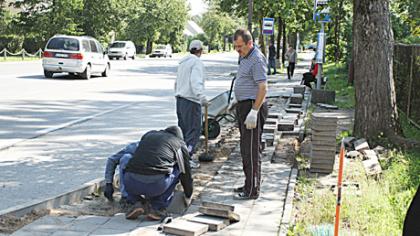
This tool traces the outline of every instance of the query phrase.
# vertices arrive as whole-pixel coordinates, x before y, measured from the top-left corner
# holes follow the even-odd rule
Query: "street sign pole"
[[[323,72],[323,68],[325,45],[325,41],[324,22],[321,22],[321,29],[318,38],[318,44],[317,48],[316,63],[318,64],[318,68],[317,77],[316,75],[317,81],[316,88],[318,89],[322,88],[321,87]]]

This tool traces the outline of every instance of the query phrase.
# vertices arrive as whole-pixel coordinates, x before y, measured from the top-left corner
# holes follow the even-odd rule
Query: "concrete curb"
[[[296,186],[298,170],[296,168],[292,168],[292,170],[289,179],[284,207],[284,209],[282,219],[280,225],[280,231],[279,236],[287,235],[288,229],[292,221],[293,201],[295,193],[295,186]]]
[[[134,103],[130,103],[111,109],[92,115],[80,118],[76,120],[72,121],[62,124],[56,125],[52,127],[40,130],[35,132],[35,134],[27,138],[18,139],[8,144],[0,146],[0,151],[10,148],[20,143],[43,136],[50,133],[66,128],[70,126],[82,123],[91,120],[95,118],[115,111],[121,109],[134,105]]]
[[[42,200],[35,200],[31,202],[8,208],[0,211],[0,217],[8,215],[19,217],[29,213],[34,210],[46,210],[59,207],[59,206],[67,204],[71,204],[76,202],[80,202],[84,197],[92,193],[97,192],[105,185],[105,180],[102,178],[98,178],[82,185],[72,190],[62,194],[57,195],[53,197]]]

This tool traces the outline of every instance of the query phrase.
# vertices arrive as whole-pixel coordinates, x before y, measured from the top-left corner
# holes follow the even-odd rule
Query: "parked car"
[[[105,77],[107,77],[110,69],[109,59],[103,49],[102,45],[94,38],[86,36],[79,36],[57,35],[49,39],[47,43],[44,51],[42,65],[43,63],[44,74],[46,78],[52,78],[55,72],[56,73],[66,72],[73,75],[78,75],[85,79],[90,79],[91,74],[100,74]]]
[[[109,47],[108,51],[108,55],[109,59],[117,58],[118,59],[122,58],[127,61],[127,58],[132,58],[134,61],[136,54],[136,49],[134,43],[131,41],[114,41]]]
[[[172,50],[171,45],[167,44],[169,45],[159,45],[154,49],[150,55],[150,57],[168,57],[172,57]]]

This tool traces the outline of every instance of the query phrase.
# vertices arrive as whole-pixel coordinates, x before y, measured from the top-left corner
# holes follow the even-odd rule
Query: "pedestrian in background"
[[[190,54],[181,59],[179,63],[175,85],[176,107],[178,122],[178,126],[182,128],[183,135],[189,151],[190,157],[194,153],[201,134],[202,118],[202,105],[207,105],[208,102],[204,93],[204,65],[200,59],[203,49],[203,43],[199,40],[193,40],[189,46]],[[199,167],[199,163],[191,160],[191,165],[194,169]]]
[[[234,46],[240,57],[237,78],[235,82],[234,89],[235,98],[232,104],[236,103],[236,110],[240,133],[240,148],[242,159],[243,169],[245,176],[245,185],[233,190],[238,193],[233,198],[243,200],[259,198],[261,177],[261,139],[263,127],[267,116],[268,110],[265,98],[267,91],[267,66],[266,59],[259,49],[254,46],[251,33],[244,29],[238,29],[234,35]]]
[[[275,69],[273,74],[274,74],[278,73],[276,71],[276,49],[273,42],[271,41],[270,40],[269,52],[269,56],[268,69],[268,73],[266,74],[270,75],[271,73],[271,68]]]
[[[288,61],[287,70],[288,79],[291,80],[289,79],[293,78],[294,71],[297,57],[297,53],[296,52],[293,48],[292,46],[289,46],[287,51],[285,55],[286,60]]]

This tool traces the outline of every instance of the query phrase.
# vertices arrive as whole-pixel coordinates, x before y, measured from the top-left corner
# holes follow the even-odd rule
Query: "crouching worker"
[[[117,165],[119,168],[119,186],[121,194],[121,198],[120,203],[122,208],[126,207],[127,203],[126,199],[128,195],[126,191],[125,192],[125,187],[123,181],[124,172],[128,162],[131,158],[138,146],[138,142],[133,142],[128,145],[117,153],[109,157],[107,160],[105,171],[105,183],[106,183],[104,192],[104,196],[110,201],[114,201],[113,195],[114,191],[113,184],[114,176]]]
[[[139,215],[144,214],[151,220],[160,220],[168,216],[166,210],[172,200],[177,183],[180,181],[184,190],[186,206],[190,203],[193,190],[193,183],[189,161],[190,157],[185,143],[183,137],[181,129],[177,126],[170,126],[164,130],[156,131],[150,131],[144,134],[135,153],[128,163],[124,175],[124,182],[125,188],[128,194],[128,201],[135,204],[126,214],[126,219],[136,219]]]
[[[303,76],[301,84],[303,84],[308,87],[311,88],[312,88],[311,83],[316,81],[316,76],[318,72],[318,65],[315,60],[315,57],[312,61],[311,67],[309,72],[304,73]]]

